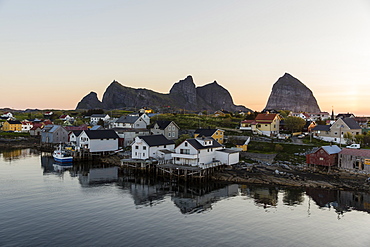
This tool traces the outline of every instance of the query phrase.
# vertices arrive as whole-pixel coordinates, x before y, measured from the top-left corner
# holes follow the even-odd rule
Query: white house
[[[26,120],[21,122],[22,124],[22,130],[20,131],[24,132],[28,132],[29,133],[33,126],[33,123],[29,121]]]
[[[13,118],[13,114],[10,112],[6,112],[2,114],[1,117],[4,118]]]
[[[118,141],[119,137],[114,130],[107,129],[109,130],[85,130],[78,136],[77,141],[77,148],[80,149],[84,149],[89,151],[90,152],[107,152],[114,151],[118,150]]]
[[[99,120],[103,120],[105,122],[109,120],[110,118],[111,117],[107,114],[92,114],[90,117],[90,122],[92,125],[96,125],[99,121]]]
[[[183,142],[175,148],[175,152],[172,156],[174,164],[183,165],[198,166],[202,168],[207,168],[222,165],[230,165],[235,164],[239,162],[239,151],[237,150],[225,149],[224,146],[211,137],[197,137],[199,138],[188,139]]]
[[[132,145],[132,159],[146,159],[150,158],[161,159],[170,159],[170,156],[166,155],[169,151],[173,151],[175,148],[175,144],[173,140],[168,140],[165,136],[161,135],[152,135],[148,136],[137,136],[134,141]],[[166,149],[168,151],[162,151]]]
[[[83,131],[84,130],[74,130],[70,132],[69,135],[69,140],[68,140],[70,143],[71,144],[74,146],[79,146],[77,145],[78,139],[78,138]]]
[[[122,116],[114,122],[112,124],[112,128],[126,128],[141,129],[145,129],[150,123],[150,119],[146,114],[143,114],[139,115],[132,115]]]
[[[311,115],[307,113],[301,112],[291,112],[290,111],[289,116],[298,117],[303,119],[307,121],[314,121],[311,119]]]

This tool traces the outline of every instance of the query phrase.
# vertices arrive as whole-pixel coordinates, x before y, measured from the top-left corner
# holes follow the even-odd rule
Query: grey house
[[[41,142],[44,143],[49,143],[53,144],[64,143],[68,142],[68,131],[63,127],[59,125],[47,125],[42,129],[41,134]]]
[[[167,139],[171,140],[175,140],[178,139],[179,133],[179,129],[180,129],[176,123],[172,121],[157,121],[151,129],[151,133],[154,135],[160,135],[160,134],[164,135]]]

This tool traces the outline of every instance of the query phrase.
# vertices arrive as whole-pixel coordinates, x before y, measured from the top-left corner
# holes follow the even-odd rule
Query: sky
[[[341,113],[347,112],[370,116],[370,108],[367,100],[370,95],[370,0],[280,0],[243,0],[239,1],[229,0],[176,1],[172,0],[141,1],[127,0],[65,0],[61,1],[39,0],[0,0],[0,108],[9,107],[15,109],[74,109],[82,98],[92,91],[96,92],[100,100],[106,88],[114,79],[127,87],[146,88],[163,93],[168,93],[174,83],[191,74],[197,87],[216,81],[230,92],[235,103],[259,111],[265,107],[273,85],[287,71],[311,89],[322,111]]]

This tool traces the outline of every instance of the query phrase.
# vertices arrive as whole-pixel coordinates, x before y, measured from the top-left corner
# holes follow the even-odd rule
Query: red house
[[[306,155],[306,163],[308,164],[326,166],[337,166],[338,160],[338,153],[342,150],[336,145],[332,145],[328,146],[323,146],[314,152]]]

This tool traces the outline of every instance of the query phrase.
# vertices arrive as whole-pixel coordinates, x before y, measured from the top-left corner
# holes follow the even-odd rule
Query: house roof
[[[243,120],[242,123],[249,123],[254,124],[257,122],[254,120]]]
[[[88,129],[87,125],[84,124],[80,126],[67,126],[64,128],[68,131],[72,131],[79,130],[83,131],[81,130],[86,130]]]
[[[103,127],[99,125],[94,125],[96,126],[93,126],[89,129],[92,130],[96,130],[103,129]]]
[[[158,152],[161,152],[165,154],[170,154],[175,152],[165,149],[160,149],[162,150],[158,150]]]
[[[164,135],[160,134],[161,135],[156,135],[142,136],[138,136],[138,137],[146,142],[150,147],[154,146],[158,146],[167,145],[175,144],[176,143],[172,140],[168,140]]]
[[[170,121],[156,121],[157,126],[158,124],[159,129],[163,130],[172,122]]]
[[[108,130],[84,130],[84,131],[89,138],[92,139],[102,139],[102,138],[106,139],[119,138],[119,137],[115,131],[110,129],[106,129]]]
[[[341,151],[341,147],[340,149],[337,145],[333,145],[329,146],[322,146],[321,148],[325,150],[323,151],[326,151],[329,155],[339,153]]]
[[[209,138],[211,141],[212,139],[212,145],[203,146],[197,139],[198,138],[193,138],[191,139],[187,139],[186,141],[196,149],[198,150],[211,148],[222,147],[222,145],[214,139],[213,138]]]
[[[241,151],[234,149],[230,149],[226,148],[224,149],[216,150],[216,151],[228,153],[238,153]]]
[[[330,131],[330,127],[332,126],[329,125],[317,125],[311,130],[316,131]]]
[[[20,124],[22,123],[18,120],[11,120],[7,121],[9,124]]]
[[[132,124],[136,122],[139,118],[141,116],[133,116],[130,115],[126,116],[122,116],[115,122],[118,123],[128,123]]]
[[[342,119],[345,123],[350,129],[361,129],[361,128],[354,118],[347,117]]]
[[[355,149],[345,148],[338,154],[349,155],[360,156],[365,157],[369,157],[370,159],[370,150],[368,149]]]
[[[212,136],[215,132],[219,130],[220,129],[198,129],[193,133],[198,134],[201,136]],[[223,131],[222,129],[221,131]]]
[[[89,117],[99,117],[104,118],[108,115],[106,114],[93,114]]]
[[[353,117],[355,116],[351,113],[341,113],[336,116],[337,119],[342,118]]]
[[[159,120],[160,121],[156,121],[157,126],[158,124],[159,129],[164,130],[168,125],[172,123],[178,128],[179,128],[175,122],[171,121]]]
[[[47,132],[51,133],[56,131],[59,127],[62,127],[59,125],[46,125],[45,127],[44,125],[43,132]]]
[[[83,131],[84,130],[72,130],[71,133],[73,133],[76,137],[80,135]]]
[[[118,127],[114,128],[110,128],[116,131],[117,132],[147,132],[151,131],[145,128],[127,128]]]
[[[257,121],[272,121],[276,118],[277,114],[263,114],[261,113],[257,115],[255,119]]]

